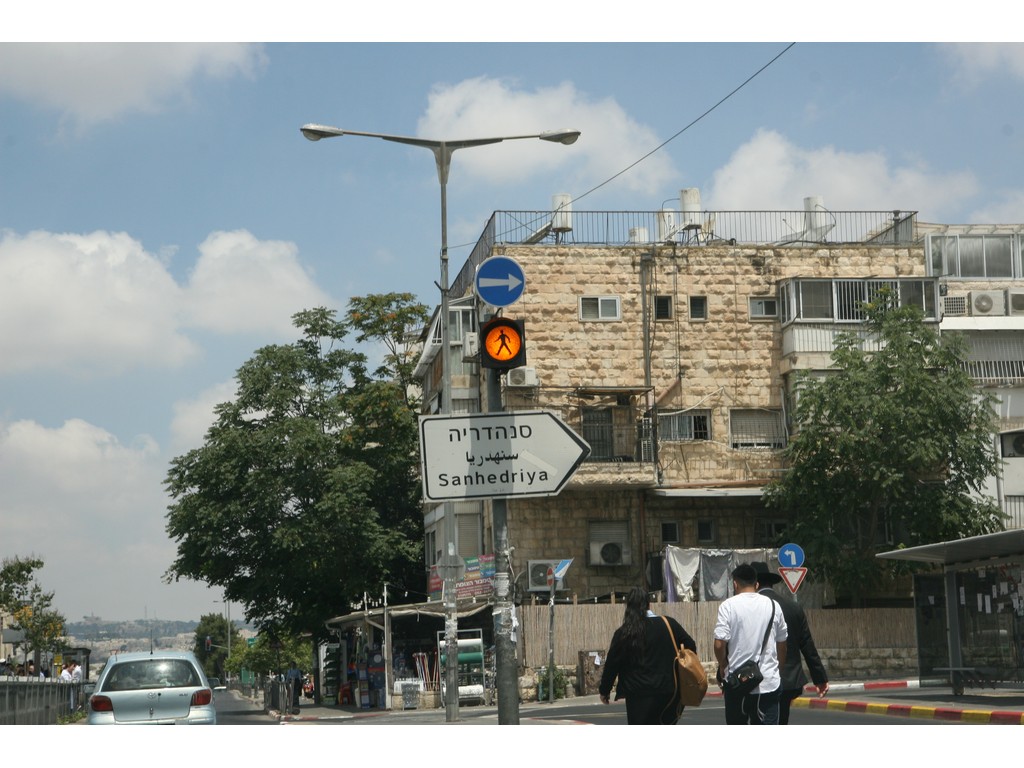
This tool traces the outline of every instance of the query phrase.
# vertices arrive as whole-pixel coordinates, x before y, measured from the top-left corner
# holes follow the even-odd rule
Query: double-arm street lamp
[[[518,135],[460,140],[438,140],[349,130],[318,124],[306,124],[301,129],[302,134],[311,141],[348,135],[367,137],[429,149],[434,155],[440,187],[441,240],[440,259],[440,327],[442,360],[440,414],[447,415],[452,413],[452,382],[450,353],[447,215],[447,185],[452,156],[456,150],[522,139],[537,139],[567,145],[574,144],[581,132],[573,130],[550,131],[538,134]],[[454,509],[451,501],[445,501],[443,506],[446,546],[446,561],[449,566],[444,568],[444,594],[446,614],[446,721],[458,720],[457,618],[456,587],[451,560],[455,557],[454,536]],[[504,572],[507,576],[507,559]]]

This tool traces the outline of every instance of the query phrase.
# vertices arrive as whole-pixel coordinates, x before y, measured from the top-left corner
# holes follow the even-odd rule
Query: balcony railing
[[[920,240],[916,212],[896,211],[831,211],[820,209],[813,211],[571,211],[496,211],[492,215],[466,263],[451,285],[452,297],[464,296],[471,286],[475,270],[496,244],[604,246],[653,245],[700,246],[730,244],[787,247],[806,247],[849,244],[910,245]]]

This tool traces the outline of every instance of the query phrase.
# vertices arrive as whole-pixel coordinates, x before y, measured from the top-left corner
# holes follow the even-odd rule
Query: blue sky
[[[292,341],[291,314],[322,303],[342,310],[351,296],[406,290],[433,305],[438,277],[439,192],[432,154],[424,150],[353,136],[310,144],[298,132],[303,123],[318,122],[355,130],[454,139],[576,128],[583,134],[571,148],[526,140],[456,152],[449,181],[449,235],[453,273],[495,209],[549,210],[554,193],[573,194],[575,210],[652,210],[677,205],[680,188],[699,187],[706,210],[801,209],[804,196],[819,195],[831,210],[915,210],[929,222],[1018,222],[1024,219],[1024,98],[1024,44],[800,43],[783,53],[789,43],[486,43],[36,44],[6,42],[0,53],[0,556],[35,554],[47,561],[39,579],[67,617],[190,619],[218,609],[219,594],[201,585],[161,583],[175,550],[164,533],[164,477],[171,458],[201,444],[214,404],[232,396],[234,371],[262,344]],[[778,55],[778,59],[710,114],[702,115]],[[675,135],[666,146],[608,184],[600,185]]]

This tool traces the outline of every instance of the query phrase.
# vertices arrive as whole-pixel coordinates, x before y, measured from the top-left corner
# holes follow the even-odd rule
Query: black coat
[[[636,658],[623,647],[621,626],[614,633],[602,673],[599,693],[608,698],[617,677],[615,699],[629,698],[630,694],[641,696],[662,696],[670,699],[675,693],[674,662],[676,656],[667,627],[661,616],[645,618],[645,651],[642,658]],[[674,618],[668,617],[676,643],[696,652],[696,645],[693,639]]]
[[[776,601],[782,610],[788,629],[786,660],[781,672],[782,690],[802,690],[808,682],[803,666],[805,660],[815,686],[827,683],[828,677],[813,640],[803,608],[792,598],[780,594],[769,588],[763,588],[758,591]]]

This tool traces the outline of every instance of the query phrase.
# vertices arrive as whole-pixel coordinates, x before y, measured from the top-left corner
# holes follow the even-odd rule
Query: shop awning
[[[989,559],[1024,555],[1024,529],[1017,529],[956,540],[907,548],[878,554],[879,558],[917,562],[940,564],[945,566]]]

